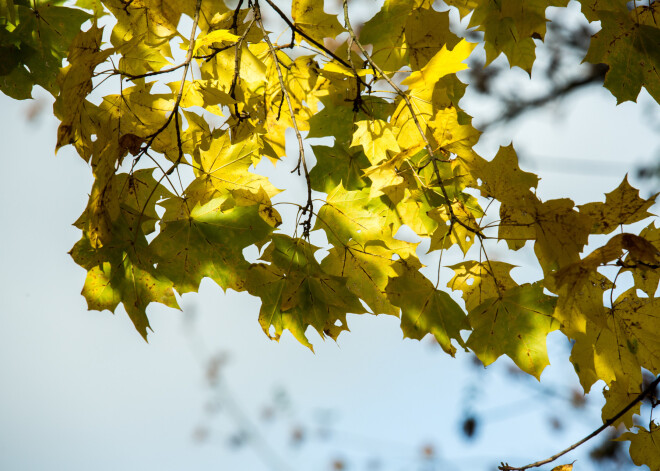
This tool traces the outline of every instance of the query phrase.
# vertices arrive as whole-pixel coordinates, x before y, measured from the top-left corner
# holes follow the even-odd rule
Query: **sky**
[[[472,366],[470,356],[460,353],[453,360],[428,341],[403,340],[396,317],[349,316],[350,333],[343,334],[337,343],[313,337],[314,354],[285,333],[279,343],[268,340],[257,323],[259,302],[245,293],[225,293],[207,279],[197,294],[181,298],[182,311],[152,305],[148,311],[153,331],[144,343],[121,307],[116,313],[88,311],[80,292],[86,273],[66,254],[81,235],[72,225],[84,208],[91,185],[91,169],[68,147],[54,153],[57,125],[48,104],[32,121],[27,118],[34,102],[19,102],[0,96],[3,171],[0,175],[0,261],[0,470],[179,470],[183,469],[330,470],[333,460],[343,460],[355,469],[419,469],[484,470],[503,459],[519,466],[551,455],[600,426],[598,396],[583,414],[558,408],[561,403],[541,394],[531,382],[506,374],[511,362],[503,358],[485,370]],[[608,91],[594,87],[556,106],[552,106],[484,135],[478,151],[488,158],[512,139],[523,160],[522,168],[540,173],[539,193],[543,198],[572,197],[578,204],[605,199],[602,194],[617,187],[625,173],[658,153],[658,135],[651,129],[645,109],[657,110],[657,104],[643,91],[638,104],[617,104]],[[552,365],[543,373],[543,381],[569,389],[577,384],[563,340],[553,333],[548,339]],[[459,431],[467,405],[481,420],[476,440],[468,443]],[[208,386],[208,361],[216,355],[222,360],[219,384]],[[480,114],[479,96],[465,98],[461,105],[472,115]],[[546,425],[553,414],[561,416],[566,427],[558,436]],[[435,462],[421,459],[424,446],[433,446]],[[648,196],[652,184],[637,181],[631,172],[630,179]],[[304,441],[296,446],[291,431],[301,430]],[[242,429],[251,437],[238,447]]]

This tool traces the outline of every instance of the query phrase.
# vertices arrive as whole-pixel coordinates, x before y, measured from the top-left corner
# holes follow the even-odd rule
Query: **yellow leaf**
[[[551,471],[572,471],[574,463],[569,463],[571,464],[566,464],[557,466],[552,469]]]
[[[468,319],[473,330],[466,344],[486,366],[495,361],[500,355],[505,354],[511,358],[520,369],[540,380],[540,375],[549,362],[547,354],[546,340],[547,334],[558,328],[558,324],[552,317],[555,298],[545,295],[540,283],[517,286],[505,291],[501,290],[495,295],[468,312]]]
[[[411,68],[416,71],[425,66],[432,57],[444,46],[452,49],[461,39],[453,34],[449,27],[449,12],[439,12],[435,10],[429,5],[428,7],[413,9],[411,13],[407,16],[405,26],[405,38],[408,51]],[[392,31],[387,31],[387,34],[392,35]]]
[[[399,152],[400,148],[394,135],[392,126],[388,123],[384,121],[375,119],[377,120],[365,120],[357,122],[357,130],[354,132],[351,147],[362,145],[365,153],[368,158],[373,165],[377,165],[384,160],[388,159],[387,151],[395,152]]]
[[[603,395],[606,401],[602,409],[602,420],[605,422],[611,419],[636,399],[642,391],[639,383],[633,384],[629,381],[623,380],[617,380],[609,384],[607,388],[603,390]],[[615,428],[619,423],[623,423],[629,429],[633,427],[633,415],[640,413],[641,407],[641,402],[639,402],[634,406],[620,418],[612,424]]]
[[[438,290],[424,275],[419,272],[419,263],[415,257],[411,262],[407,260],[399,260],[392,266],[396,271],[396,276],[391,277],[386,288],[388,299],[395,305],[401,307],[401,328],[405,337],[420,340],[429,333],[434,336],[443,350],[451,356],[455,356],[456,348],[452,343],[452,339],[465,349],[465,343],[460,334],[461,330],[469,330],[470,326],[462,309],[446,292]]]
[[[611,192],[606,194],[606,199],[605,203],[597,202],[589,203],[578,207],[581,214],[588,216],[591,220],[592,225],[591,233],[598,234],[606,234],[611,232],[621,225],[635,223],[653,215],[646,211],[654,204],[657,194],[652,196],[648,199],[644,199],[639,196],[639,191],[628,184],[627,175],[618,187]]]
[[[504,262],[494,261],[484,263],[480,263],[473,261],[467,261],[448,267],[454,270],[455,276],[448,282],[447,286],[454,290],[461,290],[468,311],[471,311],[488,299],[501,297],[506,290],[516,287],[517,283],[512,279],[509,273],[515,266]]]
[[[331,15],[324,12],[324,4],[323,0],[293,0],[292,5],[292,16],[295,25],[319,43],[323,44],[323,38],[334,38],[339,34],[345,31],[335,15]]]
[[[494,198],[511,208],[526,208],[529,201],[537,200],[532,190],[537,187],[539,179],[537,175],[521,170],[518,164],[518,158],[512,144],[505,147],[501,147],[491,162],[487,161],[475,154],[470,154],[462,159],[473,174],[474,178],[481,180],[480,188],[482,196]]]
[[[653,471],[660,469],[660,427],[655,421],[651,421],[650,426],[648,430],[641,426],[636,426],[636,433],[626,432],[616,439],[619,441],[630,441],[630,454],[633,461],[637,466],[647,465]]]
[[[452,50],[448,50],[446,45],[432,57],[426,65],[420,70],[414,72],[401,83],[412,89],[416,88],[425,89],[433,88],[440,79],[446,75],[454,73],[469,68],[464,62],[470,55],[476,44],[461,40]]]
[[[279,213],[274,209],[269,196],[262,186],[256,192],[250,189],[244,188],[237,188],[232,191],[232,195],[237,206],[247,206],[258,205],[258,210],[260,217],[272,227],[277,227],[282,224],[282,219]]]
[[[323,67],[323,71],[341,75],[347,77],[355,77],[355,73],[352,69],[334,61],[328,63]],[[356,69],[358,76],[364,77],[368,75],[374,75],[374,69]]]
[[[196,39],[194,48],[193,53],[197,54],[199,47],[207,47],[211,46],[215,43],[219,43],[223,46],[233,43],[237,42],[241,37],[234,34],[225,29],[219,29],[211,32]]]

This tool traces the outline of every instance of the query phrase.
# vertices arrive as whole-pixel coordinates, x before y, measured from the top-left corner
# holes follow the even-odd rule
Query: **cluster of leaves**
[[[571,358],[585,392],[599,379],[607,384],[603,419],[611,418],[642,391],[642,369],[660,373],[660,299],[655,297],[660,277],[660,231],[652,222],[638,235],[622,231],[623,227],[647,219],[655,198],[644,199],[625,180],[602,201],[577,206],[569,198],[543,201],[536,195],[537,175],[520,170],[513,147],[504,147],[489,161],[472,150],[481,135],[458,105],[467,87],[456,76],[476,46],[449,31],[449,13],[437,11],[429,0],[390,0],[355,34],[346,2],[341,16],[326,14],[322,0],[292,0],[290,16],[269,0],[262,7],[286,25],[289,44],[279,44],[265,28],[260,0],[241,0],[231,9],[221,0],[90,0],[78,5],[91,13],[50,2],[2,0],[0,11],[0,90],[16,98],[28,98],[33,84],[41,85],[55,95],[54,113],[60,121],[56,148],[72,144],[95,175],[87,207],[76,223],[83,235],[70,254],[88,272],[83,291],[90,309],[114,311],[121,302],[142,337],[150,329],[145,307],[153,301],[177,308],[176,293],[196,292],[203,277],[212,278],[221,288],[247,292],[262,299],[259,322],[268,336],[277,340],[285,329],[312,349],[306,333],[310,325],[323,337],[335,338],[347,328],[347,313],[400,315],[403,335],[417,340],[431,333],[446,352],[454,356],[457,347],[472,350],[486,366],[506,354],[524,371],[539,378],[548,361],[545,336],[557,329],[575,341]],[[603,29],[593,37],[585,60],[610,66],[604,84],[620,101],[635,100],[642,86],[660,102],[660,4],[628,8],[624,0],[580,1],[587,20],[600,21]],[[510,64],[531,72],[536,41],[545,38],[547,6],[565,6],[568,0],[446,0],[482,32],[488,62],[504,53]],[[403,225],[430,244],[430,252],[458,247],[464,256],[447,287],[461,293],[464,307],[422,273],[416,244],[396,237]],[[274,162],[289,158],[307,189],[305,201],[285,201],[267,178],[252,171],[264,157]],[[513,265],[487,256],[488,241],[503,241],[512,252],[532,243],[543,277],[535,282],[517,283],[511,275]],[[634,462],[660,468],[657,424],[621,436],[630,442]],[[605,265],[631,274],[635,285],[614,299],[614,283],[601,272]],[[283,221],[276,204],[293,204],[298,210],[292,234],[277,229]],[[117,77],[118,93],[93,100],[92,92],[101,79]],[[586,257],[581,255],[591,235],[607,235],[621,231]],[[329,242],[322,259],[309,237],[321,232]],[[247,262],[243,251],[252,245],[260,249],[260,263]],[[313,145],[314,166],[305,140],[325,137],[333,146]],[[104,13],[112,17],[111,33],[105,35],[97,19]],[[286,150],[286,130],[292,128],[298,155]],[[631,429],[636,406],[620,419]],[[482,203],[499,210],[499,217],[488,217]],[[341,45],[331,51],[325,44],[328,38]]]

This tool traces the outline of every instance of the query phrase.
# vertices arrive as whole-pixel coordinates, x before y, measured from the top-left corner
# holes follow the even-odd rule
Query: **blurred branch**
[[[561,99],[586,86],[594,84],[602,84],[608,68],[605,64],[591,65],[589,72],[586,75],[574,78],[562,84],[556,84],[545,94],[534,98],[525,100],[515,96],[507,96],[500,99],[504,102],[505,110],[498,118],[494,120],[479,126],[480,130],[484,131],[493,126],[500,125],[518,118],[527,112],[535,110],[552,102]]]

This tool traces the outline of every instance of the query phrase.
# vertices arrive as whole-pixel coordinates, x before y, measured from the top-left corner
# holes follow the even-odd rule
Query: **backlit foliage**
[[[655,297],[660,277],[660,231],[652,221],[637,235],[625,226],[648,219],[656,196],[644,200],[626,179],[603,200],[578,206],[568,198],[544,201],[537,196],[538,176],[521,170],[512,145],[485,159],[473,150],[480,134],[459,104],[467,86],[457,78],[476,45],[450,32],[448,15],[426,0],[386,0],[380,11],[357,31],[352,28],[349,4],[340,15],[325,13],[323,0],[295,0],[284,10],[270,0],[240,0],[229,7],[221,0],[79,0],[76,6],[33,0],[0,1],[0,91],[19,100],[30,97],[33,85],[40,85],[55,96],[54,113],[60,121],[56,148],[72,144],[95,176],[87,207],[76,223],[82,235],[70,254],[88,272],[83,291],[90,309],[114,311],[121,303],[144,339],[150,326],[145,309],[153,301],[177,308],[177,294],[196,292],[206,276],[226,290],[245,291],[262,299],[259,322],[267,336],[277,340],[286,329],[310,349],[309,328],[332,340],[348,328],[347,313],[399,315],[404,336],[419,339],[431,333],[448,354],[471,349],[486,366],[506,354],[524,371],[538,378],[547,364],[546,336],[557,329],[575,342],[571,358],[585,392],[599,379],[607,384],[604,420],[613,416],[641,392],[643,369],[660,374],[660,299]],[[660,101],[660,3],[581,0],[583,15],[603,27],[593,38],[585,60],[610,66],[604,84],[620,101],[635,100],[642,87]],[[545,38],[547,6],[565,7],[568,0],[446,0],[483,33],[488,63],[503,53],[511,64],[531,73],[537,42]],[[446,251],[456,246],[465,259],[451,266],[455,276],[440,285],[422,274],[417,245],[400,236],[403,227],[430,242],[430,251]],[[633,427],[633,411],[622,418],[633,461],[658,469],[659,426]],[[254,169],[265,159],[294,170],[305,189],[301,196],[288,197]],[[541,279],[517,282],[505,252],[532,246]],[[635,286],[613,296],[617,276],[630,271]],[[601,235],[602,247],[583,254],[591,235]],[[263,18],[278,20],[285,30],[268,32]],[[258,264],[245,259],[247,247],[260,251]],[[282,220],[287,205],[297,208],[294,221]],[[488,254],[498,241],[499,261]],[[462,296],[461,304],[448,294],[452,289]],[[311,239],[328,242],[324,247],[313,246]]]

